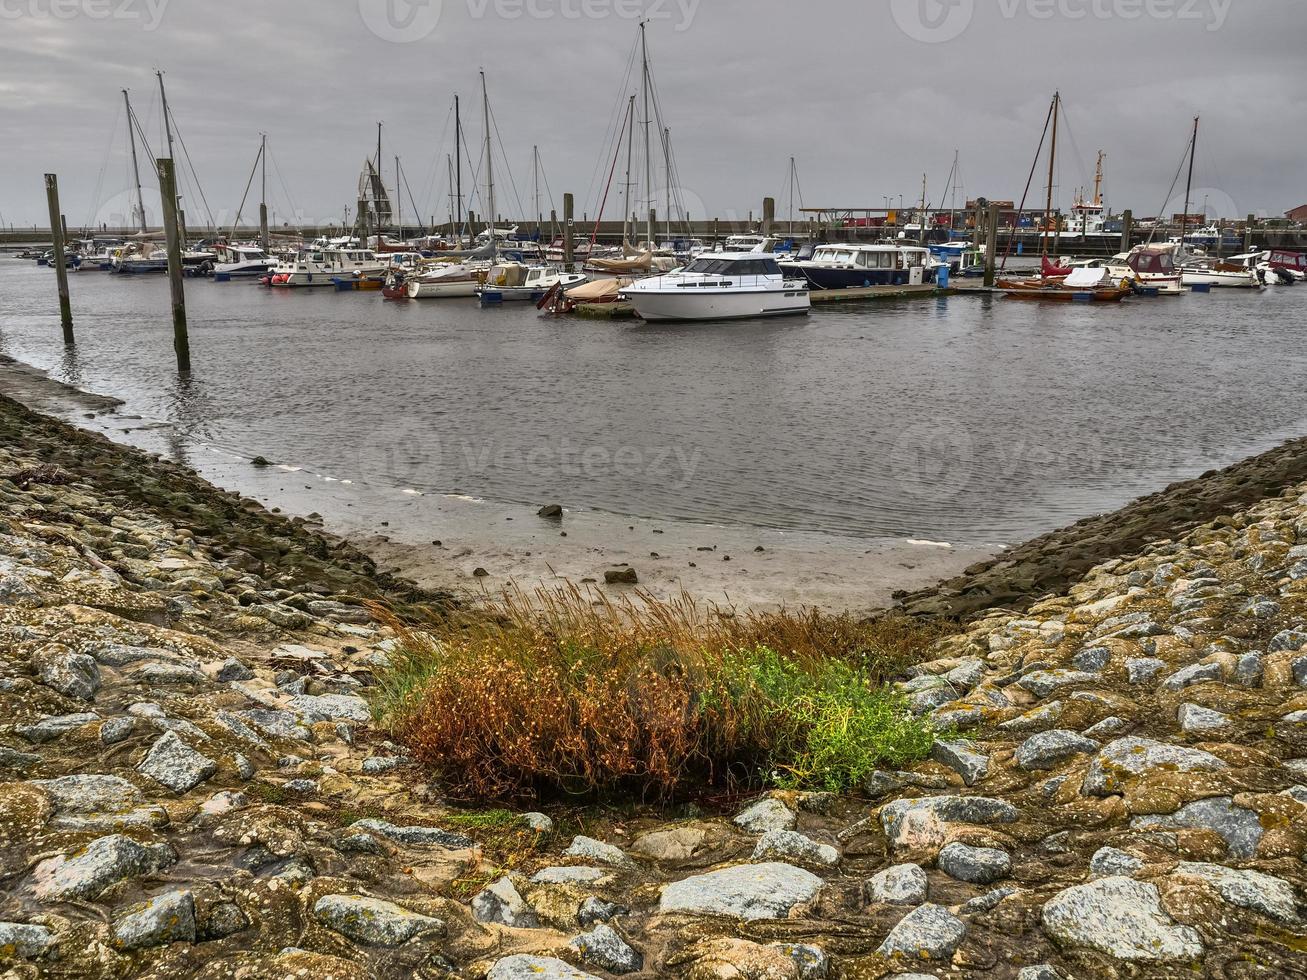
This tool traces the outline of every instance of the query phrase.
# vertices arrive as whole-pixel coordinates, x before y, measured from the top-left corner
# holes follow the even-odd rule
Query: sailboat
[[[1038,276],[998,279],[996,288],[1010,298],[1074,302],[1119,302],[1133,291],[1129,281],[1115,282],[1107,268],[1060,266],[1049,259],[1049,240],[1056,235],[1053,219],[1053,201],[1058,125],[1061,108],[1060,92],[1055,92],[1046,127],[1051,123],[1052,137],[1050,145],[1046,205],[1041,238],[1041,271]],[[1040,152],[1044,144],[1041,136]]]
[[[234,278],[261,277],[269,274],[277,262],[268,252],[269,243],[266,196],[266,133],[261,138],[260,146],[255,162],[255,170],[262,168],[260,215],[260,245],[250,245],[219,243],[214,246],[216,260],[213,269],[214,282],[226,282]],[[245,202],[243,198],[232,225],[231,238],[235,239],[235,232],[239,224]],[[247,195],[254,176],[253,170],[246,191]]]
[[[1180,268],[1183,285],[1203,292],[1214,287],[1263,289],[1266,284],[1255,267],[1248,267],[1189,251],[1186,243],[1189,212],[1200,117],[1195,117],[1189,152],[1188,180],[1177,251],[1181,257]]]

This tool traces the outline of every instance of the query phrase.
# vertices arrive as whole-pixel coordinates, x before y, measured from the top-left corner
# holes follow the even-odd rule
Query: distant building
[[[1285,213],[1285,217],[1292,221],[1300,223],[1307,223],[1307,203]]]

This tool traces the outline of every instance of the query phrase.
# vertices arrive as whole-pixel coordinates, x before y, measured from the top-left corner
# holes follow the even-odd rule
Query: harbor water
[[[0,353],[47,370],[53,378],[124,400],[120,415],[168,425],[157,448],[197,466],[199,451],[219,449],[233,460],[261,456],[331,481],[401,494],[534,506],[547,503],[623,517],[802,532],[852,539],[898,538],[993,546],[1026,539],[1307,432],[1306,287],[1129,300],[1117,306],[1025,303],[965,296],[830,305],[794,319],[678,325],[543,318],[530,303],[483,310],[472,300],[391,302],[376,293],[270,289],[251,283],[186,282],[194,374],[183,382],[175,373],[166,279],[83,272],[70,276],[78,343],[74,354],[62,346],[52,270],[0,257]]]

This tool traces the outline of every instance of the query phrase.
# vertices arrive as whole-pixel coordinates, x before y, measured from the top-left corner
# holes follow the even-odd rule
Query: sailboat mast
[[[401,178],[400,159],[398,155],[395,156],[396,190],[397,223],[399,231],[399,237],[402,242],[404,236],[404,226],[402,218],[402,189]]]
[[[623,245],[624,249],[630,241],[631,223],[634,216],[634,212],[631,206],[631,172],[633,152],[635,98],[633,94],[629,99],[628,108],[627,145],[628,149],[624,190]]]
[[[456,125],[454,154],[455,162],[455,189],[457,209],[457,224],[458,228],[457,235],[458,243],[461,245],[463,212],[463,200],[461,178],[461,156],[462,138],[460,108],[460,99],[456,93],[455,98],[455,121]]]
[[[170,160],[174,160],[173,151],[173,140],[170,122],[170,116],[167,103],[162,70],[156,72],[159,82],[162,105],[162,112],[168,151],[168,156]]]
[[[1060,105],[1060,92],[1055,92],[1052,111],[1052,140],[1050,150],[1046,206],[1044,222],[1044,231],[1042,255],[1047,257],[1048,251],[1049,224],[1051,220],[1052,212],[1058,120]]]
[[[447,153],[448,193],[448,212],[450,220],[450,234],[454,235],[455,221],[454,180],[453,163],[452,157]]]
[[[921,212],[919,216],[920,236],[920,241],[923,245],[926,240],[926,212],[928,204],[927,199],[927,174],[923,172],[923,180]]]
[[[790,159],[789,178],[788,230],[788,237],[792,238],[793,234],[794,202],[795,159],[792,155]]]
[[[483,94],[483,108],[485,132],[485,144],[488,187],[489,223],[491,250],[492,260],[496,253],[496,216],[494,192],[493,159],[489,109],[485,75],[484,70],[480,71]]]
[[[1200,117],[1195,116],[1191,144],[1187,183],[1180,235],[1180,253],[1183,254],[1192,187],[1194,167]]]
[[[533,145],[533,175],[534,197],[535,210],[537,215],[536,226],[537,233],[539,232],[542,221],[542,215],[540,211],[539,180],[539,154],[538,145]]]
[[[653,206],[652,165],[650,135],[651,120],[650,107],[650,83],[647,51],[646,22],[641,22],[642,80],[644,118],[644,132],[646,175],[646,191],[648,198],[647,239],[649,247],[653,247],[654,232],[653,225]]]
[[[666,191],[666,211],[665,218],[668,238],[672,239],[673,235],[671,194],[672,196],[671,179],[670,138],[670,128],[664,128],[663,139]]]
[[[137,194],[137,207],[141,233],[147,232],[146,220],[134,133],[133,116],[127,89],[122,89],[126,108],[130,147]]]
[[[261,137],[260,159],[261,165],[261,193],[260,216],[260,230],[261,246],[265,253],[269,250],[270,244],[268,225],[268,217],[266,183],[266,164],[267,160],[266,141],[266,132]]]
[[[955,148],[955,157],[952,174],[950,178],[950,205],[949,238],[951,242],[956,218],[956,198],[959,156],[959,151]]]

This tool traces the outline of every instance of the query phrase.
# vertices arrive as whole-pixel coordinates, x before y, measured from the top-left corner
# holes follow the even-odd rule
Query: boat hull
[[[648,291],[632,289],[622,294],[640,317],[648,321],[709,321],[806,314],[810,311],[810,296],[807,289],[789,288],[772,290],[728,290],[716,291],[698,290],[691,296],[682,290]]]
[[[912,284],[912,269],[881,269],[833,268],[782,262],[779,267],[786,276],[805,279],[816,289],[837,289]]]
[[[1243,288],[1260,289],[1263,285],[1254,273],[1246,271],[1234,272],[1218,270],[1183,270],[1183,282],[1184,286],[1204,285],[1214,288]]]
[[[481,285],[477,280],[472,279],[447,282],[429,282],[411,281],[407,287],[407,294],[410,299],[438,299],[461,298],[475,298]]]

